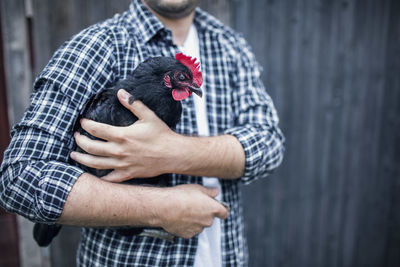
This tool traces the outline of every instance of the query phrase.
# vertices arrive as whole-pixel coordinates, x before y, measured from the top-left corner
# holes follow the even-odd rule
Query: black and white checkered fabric
[[[73,126],[80,111],[91,96],[100,90],[111,86],[116,80],[127,77],[139,63],[152,56],[172,56],[180,50],[172,43],[172,35],[148,9],[138,0],[133,0],[129,10],[101,23],[96,24],[74,36],[58,50],[35,82],[30,105],[21,121],[13,127],[11,144],[7,150],[1,167],[0,194],[0,204],[5,208],[37,222],[55,223],[59,217],[69,192],[82,171],[68,164],[70,151],[73,145]],[[278,118],[272,102],[260,80],[260,68],[248,46],[243,38],[200,9],[196,9],[194,22],[199,36],[202,72],[204,77],[203,89],[206,93],[209,126],[211,135],[230,134],[238,138],[245,150],[246,160],[244,177],[237,180],[221,180],[223,199],[231,208],[229,217],[222,222],[222,266],[247,266],[247,255],[239,187],[240,182],[247,183],[266,176],[280,164],[283,154],[283,137],[278,127]],[[83,228],[77,259],[79,266],[193,266],[198,238],[187,239],[179,238],[173,243],[149,237],[121,237],[112,229]],[[196,135],[197,129],[193,97],[183,100],[183,113],[177,131],[183,134]],[[186,183],[201,183],[201,177],[173,175],[170,185]]]

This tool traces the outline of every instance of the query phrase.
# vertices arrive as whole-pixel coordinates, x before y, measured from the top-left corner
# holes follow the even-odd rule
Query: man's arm
[[[214,217],[225,219],[229,213],[223,206],[213,199],[218,193],[217,189],[206,188],[199,185],[184,185],[167,188],[133,186],[107,182],[84,172],[76,182],[69,195],[58,223],[65,224],[83,226],[141,226],[162,227],[167,231],[178,236],[189,238],[201,232],[204,227],[211,226]]]
[[[198,137],[178,136],[176,142],[176,153],[174,153],[175,158],[171,160],[178,163],[175,170],[171,169],[170,172],[175,172],[183,174],[200,176],[217,177],[227,179],[237,179],[243,176],[245,164],[245,154],[243,148],[238,139],[231,135],[220,135],[222,136],[206,137]]]

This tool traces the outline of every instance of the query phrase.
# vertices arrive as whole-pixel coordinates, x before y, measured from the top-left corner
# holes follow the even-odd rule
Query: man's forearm
[[[74,185],[68,197],[58,223],[62,224],[92,227],[142,226],[161,227],[172,234],[186,238],[192,237],[211,225],[215,217],[225,219],[228,215],[228,210],[214,199],[219,190],[207,188],[199,185],[192,185],[188,184],[165,188],[145,187],[106,182],[85,172],[79,178]]]
[[[158,211],[156,207],[162,208],[161,204],[165,202],[159,188],[132,186],[115,183],[106,182],[88,173],[83,173],[76,182],[71,191],[64,206],[63,211],[58,223],[62,224],[82,226],[122,226],[126,225],[139,226],[150,226],[155,225]]]
[[[243,174],[245,166],[245,154],[242,146],[238,140],[233,136],[229,135],[225,135],[212,137],[190,137],[179,135],[176,136],[176,141],[173,142],[174,146],[170,165],[172,169],[168,170],[169,172],[174,173],[212,177],[231,179],[235,179],[240,178]]]

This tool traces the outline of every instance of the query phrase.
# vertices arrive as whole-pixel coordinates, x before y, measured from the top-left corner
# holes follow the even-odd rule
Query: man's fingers
[[[111,182],[117,183],[125,181],[131,178],[129,176],[128,178],[127,172],[123,170],[115,170],[102,177],[101,178],[101,179],[106,181]]]
[[[215,216],[221,219],[225,219],[227,218],[229,214],[229,210],[225,208],[222,204],[220,204],[220,208],[215,214]]]
[[[120,162],[113,158],[95,156],[88,154],[81,153],[77,152],[73,151],[75,152],[71,152],[70,156],[71,158],[79,163],[92,168],[101,169],[113,169],[120,165]]]
[[[118,152],[114,147],[112,143],[107,142],[98,140],[94,140],[89,138],[86,136],[79,133],[75,133],[74,135],[75,139],[76,142],[79,147],[88,153],[93,155],[102,156],[110,156],[117,157],[120,155],[116,152]]]
[[[215,200],[217,203],[217,209],[214,214],[215,214],[215,217],[217,217],[221,219],[226,219],[228,217],[229,213],[229,208],[226,204],[225,206],[224,203],[217,200]]]
[[[212,198],[215,198],[219,193],[219,192],[218,188],[204,187],[202,187],[202,191],[206,194]]]
[[[229,213],[229,207],[226,203],[215,200],[215,203],[216,201],[218,207],[215,213],[215,216],[222,219],[226,219]],[[218,188],[211,188],[203,187],[203,192],[207,194],[209,196],[214,199],[219,193],[219,192]]]
[[[133,96],[123,89],[118,90],[118,98],[122,105],[128,109],[139,118],[139,120],[147,119],[151,119],[155,117],[157,117],[156,116],[153,111],[148,108],[145,104],[138,100],[134,100]]]
[[[96,122],[92,120],[86,119],[82,119],[80,123],[82,128],[91,135],[107,141],[114,139],[115,139],[115,133],[119,133],[118,127],[112,126],[107,124]]]
[[[230,208],[229,204],[223,201],[216,200],[220,203],[220,204],[224,206],[229,212]]]

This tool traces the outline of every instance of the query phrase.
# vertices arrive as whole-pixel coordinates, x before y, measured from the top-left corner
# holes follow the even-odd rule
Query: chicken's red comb
[[[181,63],[189,68],[192,73],[193,77],[193,83],[194,83],[199,87],[201,86],[203,81],[202,74],[200,70],[200,63],[195,61],[198,59],[187,56],[182,53],[177,53],[175,56],[176,60],[177,60]]]

